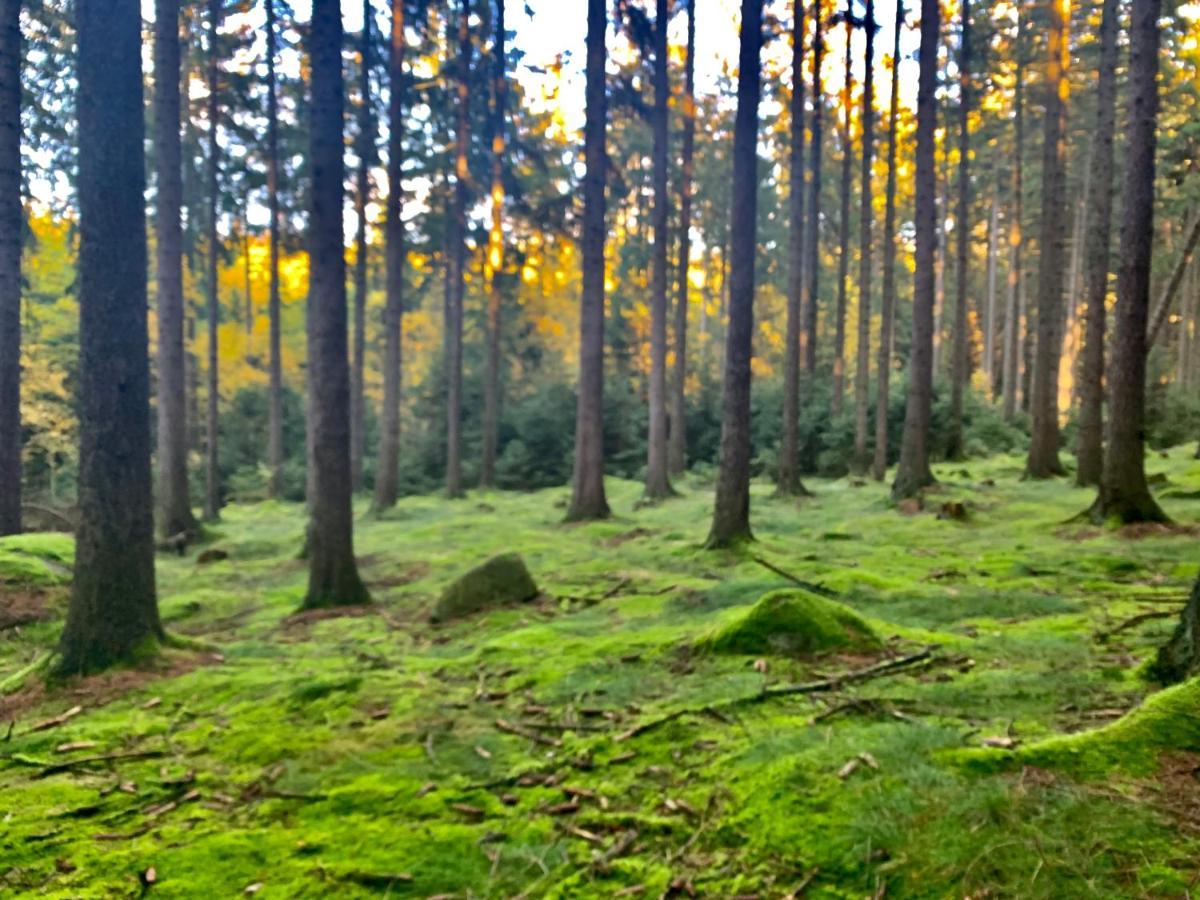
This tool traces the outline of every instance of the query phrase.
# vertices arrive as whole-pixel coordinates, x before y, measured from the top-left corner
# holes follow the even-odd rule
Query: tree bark
[[[964,395],[970,376],[969,366],[968,273],[970,234],[970,154],[969,121],[971,96],[970,71],[970,11],[969,0],[962,0],[959,69],[959,132],[958,201],[955,219],[955,231],[957,239],[956,282],[956,299],[951,387],[951,402],[947,459],[958,460],[965,457],[963,438],[963,413]]]
[[[1090,194],[1088,198],[1091,226],[1086,233],[1086,317],[1080,388],[1080,409],[1076,450],[1077,460],[1076,483],[1081,486],[1099,485],[1103,467],[1103,424],[1102,420],[1106,299],[1108,291],[1114,158],[1118,14],[1117,0],[1104,0],[1100,30],[1101,56],[1098,73],[1096,123],[1090,139],[1092,148]]]
[[[839,254],[837,302],[835,313],[834,357],[833,361],[831,406],[833,418],[840,417],[844,409],[845,355],[845,334],[849,272],[850,236],[850,196],[852,175],[851,88],[851,52],[853,25],[852,1],[848,0],[844,16],[846,29],[845,40],[845,70],[841,103],[843,111],[842,132],[842,167],[839,197]]]
[[[505,0],[496,0],[492,62],[492,103],[490,124],[492,153],[491,222],[487,263],[488,284],[487,331],[487,368],[484,382],[483,451],[480,482],[483,487],[495,487],[495,464],[498,449],[501,379],[500,340],[502,301],[500,281],[504,257],[503,210],[504,201],[503,162],[505,151],[504,123],[506,88],[505,61]]]
[[[605,209],[607,101],[606,92],[606,0],[588,0],[586,92],[584,204],[582,230],[582,284],[580,314],[580,370],[577,405],[572,497],[567,516],[568,522],[606,518],[610,514],[604,488],[603,408],[605,275]]]
[[[458,21],[458,43],[454,178],[450,193],[449,233],[447,242],[446,293],[446,361],[447,404],[446,493],[451,499],[464,496],[462,464],[463,320],[467,191],[469,178],[468,157],[470,117],[469,112],[469,84],[472,52],[469,25],[471,0],[462,0]]]
[[[355,196],[356,234],[356,251],[354,273],[353,363],[351,391],[351,470],[352,486],[355,491],[361,490],[363,483],[363,464],[365,453],[365,338],[369,264],[366,213],[370,192],[370,167],[374,161],[374,140],[370,93],[370,24],[372,13],[371,0],[363,0],[363,22],[360,51],[358,130],[356,148],[358,159]]]
[[[1109,381],[1110,403],[1108,445],[1099,492],[1091,511],[1093,520],[1127,522],[1166,521],[1165,515],[1152,496],[1146,483],[1144,453],[1147,327],[1154,231],[1154,191],[1158,93],[1159,17],[1162,0],[1133,0],[1131,12],[1127,136],[1114,341]]]
[[[268,145],[267,176],[269,228],[269,296],[268,303],[269,337],[268,465],[269,469],[268,496],[277,500],[282,495],[283,437],[281,336],[281,313],[279,275],[280,255],[280,214],[278,194],[278,168],[279,164],[277,79],[276,75],[277,31],[276,0],[266,0],[267,12],[266,32],[267,48],[268,127],[267,138]]]
[[[343,244],[344,161],[343,156],[344,94],[341,53],[343,35],[340,0],[314,0],[309,41],[311,81],[310,120],[312,180],[309,247],[310,259],[310,347],[309,374],[312,482],[311,519],[308,535],[309,579],[304,608],[360,604],[370,599],[358,573],[353,547],[352,485],[350,467],[350,378],[347,342],[347,309]]]
[[[1169,312],[1182,281],[1184,273],[1200,240],[1200,213],[1198,213],[1189,228],[1182,252],[1177,259],[1166,287],[1155,305],[1149,322],[1147,338],[1147,350],[1153,347]]]
[[[900,459],[892,489],[892,499],[899,500],[917,496],[923,488],[935,482],[929,464],[928,444],[932,393],[932,340],[934,289],[934,258],[937,241],[935,149],[934,144],[936,128],[937,50],[940,26],[939,0],[921,0],[921,28],[917,118],[916,180],[915,214],[916,245],[912,344],[909,365],[909,382]]]
[[[888,465],[888,414],[894,325],[896,248],[895,236],[897,171],[900,40],[905,15],[903,2],[897,0],[894,38],[889,119],[888,170],[886,191],[883,258],[883,280],[880,337],[877,370],[878,384],[877,388],[873,477],[881,481],[885,478]]]
[[[857,352],[855,379],[855,442],[852,469],[859,474],[865,473],[869,467],[868,445],[868,415],[869,389],[872,260],[872,206],[873,196],[872,173],[874,146],[874,39],[877,28],[874,18],[874,0],[866,0],[864,27],[866,33],[862,113],[861,207],[860,212],[860,261]]]
[[[21,252],[23,221],[21,194],[21,128],[20,124],[22,44],[20,26],[20,0],[0,0],[0,536],[21,532],[22,460],[22,437],[20,403],[21,301]]]
[[[675,352],[669,430],[668,457],[669,474],[679,476],[687,469],[685,393],[687,370],[687,348],[689,273],[690,267],[690,232],[692,216],[692,185],[694,165],[695,124],[696,114],[694,90],[695,48],[695,31],[694,0],[686,0],[687,18],[687,39],[685,63],[685,83],[682,101],[683,130],[680,184],[679,256],[677,271],[677,293],[674,314]]]
[[[808,191],[808,211],[806,229],[807,249],[805,290],[802,300],[804,327],[801,337],[801,356],[806,374],[813,374],[816,370],[818,332],[819,255],[820,243],[820,193],[823,143],[822,128],[823,113],[822,66],[825,50],[821,0],[813,0],[814,35],[812,71],[812,108],[809,182],[812,188]]]
[[[1200,578],[1193,585],[1189,599],[1182,612],[1179,622],[1169,642],[1158,650],[1155,661],[1150,666],[1149,673],[1154,679],[1165,685],[1174,684],[1185,680],[1200,671]]]
[[[996,366],[995,323],[996,318],[997,294],[999,223],[999,182],[994,165],[992,169],[993,180],[987,238],[986,287],[985,313],[983,326],[984,338],[983,364],[984,376],[984,389],[988,397],[994,401],[999,395],[999,383]]]
[[[707,543],[710,548],[728,547],[752,538],[749,520],[750,494],[750,403],[757,216],[757,152],[762,32],[762,0],[742,0],[739,68],[733,154],[731,229],[730,311],[726,348],[719,469],[712,526]]]
[[[1066,10],[1060,3],[1051,3],[1047,38],[1048,50],[1045,89],[1045,115],[1043,151],[1041,231],[1038,273],[1036,350],[1031,396],[1031,441],[1026,466],[1026,477],[1040,479],[1066,474],[1058,455],[1059,440],[1058,405],[1059,364],[1063,340],[1063,327],[1064,151],[1066,76],[1068,53]]]
[[[144,202],[144,121],[141,62],[141,18],[138,0],[81,0],[76,4],[77,64],[79,248],[78,292],[80,312],[79,405],[80,451],[79,480],[79,520],[71,600],[58,649],[60,674],[81,674],[146,657],[163,637],[155,588],[147,306],[147,247]]]
[[[1024,153],[1023,114],[1023,86],[1024,74],[1022,21],[1019,5],[1016,9],[1016,32],[1013,50],[1015,62],[1014,93],[1014,142],[1008,234],[1009,256],[1007,283],[1004,344],[1002,416],[1006,422],[1011,422],[1017,410],[1018,389],[1023,351],[1022,330],[1024,318],[1022,267],[1023,231],[1023,192],[1022,165]]]
[[[218,159],[219,103],[218,29],[221,12],[221,0],[208,0],[208,42],[207,80],[208,100],[207,221],[206,274],[208,353],[206,425],[206,474],[204,519],[211,522],[219,519],[221,504],[221,491],[219,471],[219,326],[220,312],[218,279],[218,233],[217,229],[219,164]]]

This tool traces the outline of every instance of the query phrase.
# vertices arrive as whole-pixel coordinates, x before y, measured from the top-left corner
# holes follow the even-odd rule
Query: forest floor
[[[1136,733],[1113,752],[1059,756],[1067,765],[1021,765],[1021,749],[1051,736],[1105,727],[1153,692],[1137,671],[1169,633],[1197,571],[1195,528],[1110,531],[1067,521],[1093,498],[1065,482],[1023,483],[1017,457],[935,467],[943,486],[917,515],[897,512],[878,483],[812,480],[813,499],[775,500],[767,483],[754,485],[755,544],[741,554],[705,552],[711,486],[687,478],[680,498],[634,512],[640,485],[609,481],[616,518],[596,525],[561,525],[566,490],[407,498],[381,522],[360,511],[355,542],[375,606],[329,614],[297,613],[307,574],[296,555],[304,528],[303,507],[266,503],[227,508],[215,543],[229,558],[200,566],[195,557],[159,557],[161,608],[168,630],[219,646],[219,653],[168,651],[157,665],[44,688],[37,682],[0,701],[0,895],[216,897],[432,896],[453,897],[1184,897],[1200,876],[1200,725],[1189,717],[1163,746]],[[835,594],[876,629],[881,650],[799,657],[703,653],[700,639],[788,581],[753,557]],[[60,629],[72,546],[64,535],[27,535],[0,543],[0,679],[48,650]],[[543,593],[537,601],[443,626],[428,621],[441,587],[470,566],[509,549],[522,552]],[[1166,510],[1181,523],[1200,522],[1200,465],[1181,447],[1148,463]],[[901,668],[828,683],[822,692],[764,695],[764,688],[809,682],[912,656]],[[937,519],[938,505],[964,500],[967,521]],[[965,748],[986,746],[1001,765],[983,765]]]

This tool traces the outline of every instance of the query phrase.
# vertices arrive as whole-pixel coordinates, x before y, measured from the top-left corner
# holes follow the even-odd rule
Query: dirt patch
[[[1180,826],[1194,832],[1200,832],[1200,753],[1178,751],[1164,753],[1160,758],[1157,782],[1152,789],[1158,794],[1156,803],[1178,821]]]
[[[402,572],[378,578],[363,579],[369,588],[382,589],[387,589],[404,586],[424,578],[430,572],[431,568],[427,562],[420,562],[410,566]]]
[[[25,625],[54,618],[57,614],[55,607],[64,593],[25,588],[13,588],[0,592],[0,632]]]
[[[638,527],[629,531],[606,539],[601,542],[603,546],[611,548],[620,546],[628,542],[652,535],[652,531],[643,527]]]
[[[379,612],[373,604],[341,606],[297,611],[281,620],[280,627],[287,639],[300,640],[307,638],[313,624],[328,620],[342,618],[351,618],[375,615]]]
[[[1118,532],[1120,537],[1127,540],[1138,540],[1154,537],[1185,536],[1194,536],[1200,534],[1200,526],[1180,523],[1135,523],[1122,527]]]

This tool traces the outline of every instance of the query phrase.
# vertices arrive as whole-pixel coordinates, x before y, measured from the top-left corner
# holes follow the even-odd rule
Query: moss
[[[72,536],[59,533],[31,533],[0,538],[0,583],[19,584],[33,586],[49,586],[69,583],[74,555],[74,540]]]
[[[538,589],[521,556],[515,552],[493,557],[459,577],[444,589],[431,616],[433,622],[443,622],[467,616],[480,611],[530,600],[537,596]]]
[[[843,649],[867,649],[879,646],[879,640],[866,622],[846,606],[798,590],[786,589],[765,594],[749,611],[740,614],[699,641],[698,648],[716,653],[743,654],[773,654],[793,656]]]

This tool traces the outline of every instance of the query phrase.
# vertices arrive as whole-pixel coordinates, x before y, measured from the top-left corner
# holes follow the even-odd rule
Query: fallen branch
[[[495,723],[496,728],[507,733],[523,737],[537,743],[553,747],[561,747],[563,742],[559,739],[540,734],[524,727],[510,722],[504,719],[497,719]]]
[[[95,755],[68,760],[47,766],[39,771],[34,777],[40,778],[86,765],[123,760],[154,758],[165,756],[166,752],[162,750],[145,750]]]
[[[752,560],[772,572],[782,577],[803,589],[822,597],[830,599],[838,599],[840,595],[835,591],[817,583],[807,581],[800,578],[759,556],[751,556]]]
[[[1120,623],[1110,630],[1097,633],[1095,637],[1096,641],[1103,643],[1116,634],[1129,630],[1148,621],[1167,618],[1176,618],[1179,614],[1175,608],[1168,610],[1153,610],[1138,614]]]
[[[60,726],[79,714],[83,712],[83,706],[77,705],[59,715],[39,722],[30,727],[29,733],[38,732],[51,729]]]

